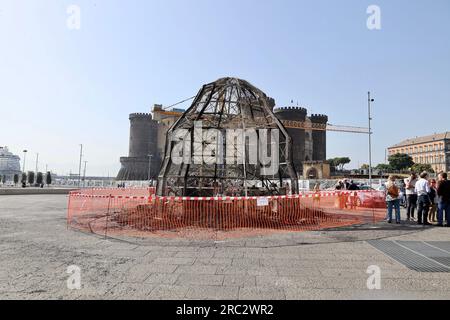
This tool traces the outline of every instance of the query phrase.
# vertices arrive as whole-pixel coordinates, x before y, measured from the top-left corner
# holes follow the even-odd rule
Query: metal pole
[[[80,144],[80,150],[79,167],[78,183],[78,187],[80,187],[81,183],[81,171],[82,155],[83,146],[84,145]]]
[[[148,175],[148,179],[151,187],[152,178],[151,180],[151,160],[153,156],[152,154],[147,155],[149,156],[149,160]]]
[[[108,224],[110,208],[112,196],[112,194],[109,195],[108,206],[106,215],[105,232],[104,238],[106,239],[107,235],[108,228]]]
[[[372,187],[372,158],[371,141],[371,137],[372,133],[371,128],[371,119],[372,121],[371,114],[371,102],[375,101],[373,100],[375,99],[371,99],[370,92],[369,90],[368,95],[368,112],[369,140],[369,187]]]
[[[86,181],[86,163],[89,161],[84,161],[84,165],[83,178],[83,187],[85,187]]]
[[[25,170],[26,156],[27,150],[23,150],[24,155],[23,168],[22,172],[25,172]]]
[[[36,153],[36,168],[35,169],[36,175],[37,177],[38,169],[38,165],[39,153]]]

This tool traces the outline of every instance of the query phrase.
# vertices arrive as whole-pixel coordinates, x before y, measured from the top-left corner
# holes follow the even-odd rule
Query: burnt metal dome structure
[[[269,99],[264,92],[244,80],[226,77],[205,85],[199,91],[192,104],[167,132],[165,153],[158,179],[157,194],[161,196],[247,196],[280,195],[298,192],[298,181],[292,158],[292,140],[285,128],[272,111]],[[271,162],[251,161],[256,155],[260,157],[263,151],[270,156]],[[275,162],[278,167],[272,171]]]

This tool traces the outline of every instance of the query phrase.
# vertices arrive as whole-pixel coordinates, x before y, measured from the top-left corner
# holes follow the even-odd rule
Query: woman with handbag
[[[399,195],[400,191],[398,187],[395,182],[396,182],[396,177],[392,175],[390,175],[386,184],[386,198],[388,214],[388,223],[392,223],[392,212],[395,208],[396,224],[400,224],[401,219],[400,214],[400,202]]]

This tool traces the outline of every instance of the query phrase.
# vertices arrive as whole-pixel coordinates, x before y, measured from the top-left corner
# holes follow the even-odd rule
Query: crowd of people
[[[435,222],[437,226],[443,227],[445,222],[446,227],[450,227],[449,218],[450,220],[450,182],[446,173],[442,172],[438,174],[438,180],[428,178],[429,174],[423,171],[418,177],[414,172],[402,182],[404,182],[406,197],[406,220],[416,222],[421,225],[433,225]],[[391,175],[388,179],[386,186],[387,218],[388,223],[393,223],[393,211],[395,211],[395,221],[398,225],[401,221],[400,212],[400,195],[401,191],[395,176]],[[417,218],[414,217],[417,208]]]
[[[352,180],[344,179],[343,180],[339,180],[335,186],[335,189],[338,190],[358,190],[360,189],[356,183]]]

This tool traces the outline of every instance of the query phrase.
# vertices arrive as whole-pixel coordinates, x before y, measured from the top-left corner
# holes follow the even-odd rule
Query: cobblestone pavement
[[[232,239],[224,242],[163,239],[105,239],[66,228],[66,216],[67,196],[60,195],[0,196],[0,299],[7,299],[432,299],[450,299],[450,273],[423,273],[410,270],[368,244],[365,240],[377,238],[388,240],[450,241],[450,228],[434,228],[409,225],[389,225],[382,223],[375,226],[366,226],[318,232],[287,233],[247,239]],[[381,290],[371,290],[367,289],[367,268],[373,264],[381,269]],[[71,290],[67,289],[67,268],[71,265],[79,266],[81,273],[81,290]]]

